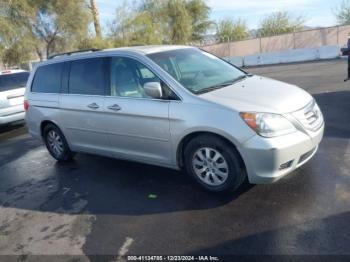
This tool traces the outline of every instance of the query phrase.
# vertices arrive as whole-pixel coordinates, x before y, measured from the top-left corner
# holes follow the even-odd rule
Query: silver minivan
[[[315,154],[323,136],[324,122],[322,114],[316,102],[310,94],[295,86],[259,76],[251,75],[221,59],[197,48],[182,46],[143,46],[105,50],[88,50],[58,55],[37,66],[30,75],[25,94],[26,121],[30,133],[35,137],[44,141],[50,154],[59,161],[68,161],[78,152],[88,153],[135,161],[177,169],[183,169],[205,188],[211,191],[234,191],[247,179],[252,183],[272,183],[304,164]]]

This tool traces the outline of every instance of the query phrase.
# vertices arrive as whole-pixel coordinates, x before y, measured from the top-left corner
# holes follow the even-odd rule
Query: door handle
[[[122,109],[121,108],[119,105],[115,104],[111,106],[106,107],[109,109],[114,111],[118,111]]]
[[[99,107],[99,105],[95,103],[94,103],[87,105],[88,108],[93,109],[98,109]]]

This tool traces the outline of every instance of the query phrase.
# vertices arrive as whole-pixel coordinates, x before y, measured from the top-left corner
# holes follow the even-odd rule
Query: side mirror
[[[158,99],[162,98],[162,89],[160,83],[156,82],[146,82],[143,87],[146,94],[147,95],[153,98]]]

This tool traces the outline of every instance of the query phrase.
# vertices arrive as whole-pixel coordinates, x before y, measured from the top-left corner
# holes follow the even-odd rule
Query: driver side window
[[[111,96],[127,97],[136,98],[151,98],[145,92],[143,87],[145,83],[152,82],[157,82],[161,84],[163,90],[164,98],[165,99],[167,98],[167,94],[169,94],[170,90],[154,73],[141,63],[135,60],[130,58],[120,57],[111,57],[111,77],[110,81],[111,87]]]

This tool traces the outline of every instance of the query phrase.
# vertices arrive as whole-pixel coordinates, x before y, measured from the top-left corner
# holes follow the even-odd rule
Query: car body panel
[[[135,98],[109,97],[105,97],[105,112],[104,117],[109,124],[106,131],[108,135],[109,143],[109,148],[115,157],[129,158],[139,160],[163,163],[167,165],[171,164],[171,147],[169,123],[169,101],[164,100]],[[110,108],[117,105],[121,109],[116,111]]]
[[[31,93],[29,88],[36,70],[31,75],[26,91],[26,97],[30,105],[26,116],[29,130],[36,138],[41,136],[40,122],[51,119],[66,135],[68,143],[73,151],[93,153],[178,169],[182,167],[178,155],[183,140],[189,135],[201,132],[211,133],[225,138],[240,153],[251,183],[265,183],[274,182],[308,161],[315,153],[323,135],[324,125],[314,132],[307,130],[300,125],[294,133],[274,138],[265,138],[258,135],[243,121],[239,114],[241,111],[278,113],[291,118],[291,114],[307,106],[314,99],[307,92],[295,86],[258,76],[247,77],[236,83],[205,94],[196,95],[189,91],[147,56],[150,53],[185,48],[181,46],[146,47],[123,48],[58,57],[45,62],[39,66],[90,58],[120,56],[132,58],[144,64],[167,85],[178,96],[178,100],[135,99],[105,96],[94,97],[90,96],[59,94],[51,101],[42,101],[51,98]],[[282,164],[293,159],[293,163],[287,169],[279,170]],[[90,103],[99,103],[99,109],[95,110],[86,109]],[[107,107],[117,104],[121,110],[113,111]],[[301,162],[296,161],[311,150],[314,150]]]
[[[74,95],[59,94],[59,105],[60,109],[59,120],[66,138],[72,150],[80,152],[85,152],[99,154],[105,154],[108,150],[109,144],[106,132],[107,124],[107,120],[104,116],[104,96]],[[100,107],[95,109],[88,106],[94,104]]]
[[[259,76],[252,76],[232,85],[201,95],[201,97],[213,102],[224,105],[237,111],[254,112],[263,112],[283,114],[295,111],[303,107],[312,100],[311,96],[303,90],[295,86],[275,80]]]
[[[321,141],[323,136],[324,129],[323,127],[311,135],[306,134],[301,132],[297,132],[287,135],[269,139],[256,136],[247,141],[239,147],[239,150],[242,155],[246,165],[247,171],[249,175],[249,181],[256,184],[271,183],[276,181],[307,162],[317,152],[318,146]],[[281,165],[289,162],[292,161],[289,167],[281,170]],[[302,161],[298,162],[304,154],[308,154],[310,152],[309,156]]]
[[[10,124],[11,123],[24,120],[25,116],[23,105],[25,90],[24,86],[18,86],[9,90],[1,91],[0,87],[0,125]],[[0,77],[3,75],[10,75],[14,76],[18,73],[23,73],[28,71],[22,70],[6,70],[4,71],[0,71]]]
[[[41,124],[46,121],[49,121],[56,124],[60,123],[59,94],[54,94],[34,93],[31,92],[26,95],[25,99],[31,103],[26,114],[26,121],[28,128],[29,133],[36,138],[41,139]]]

